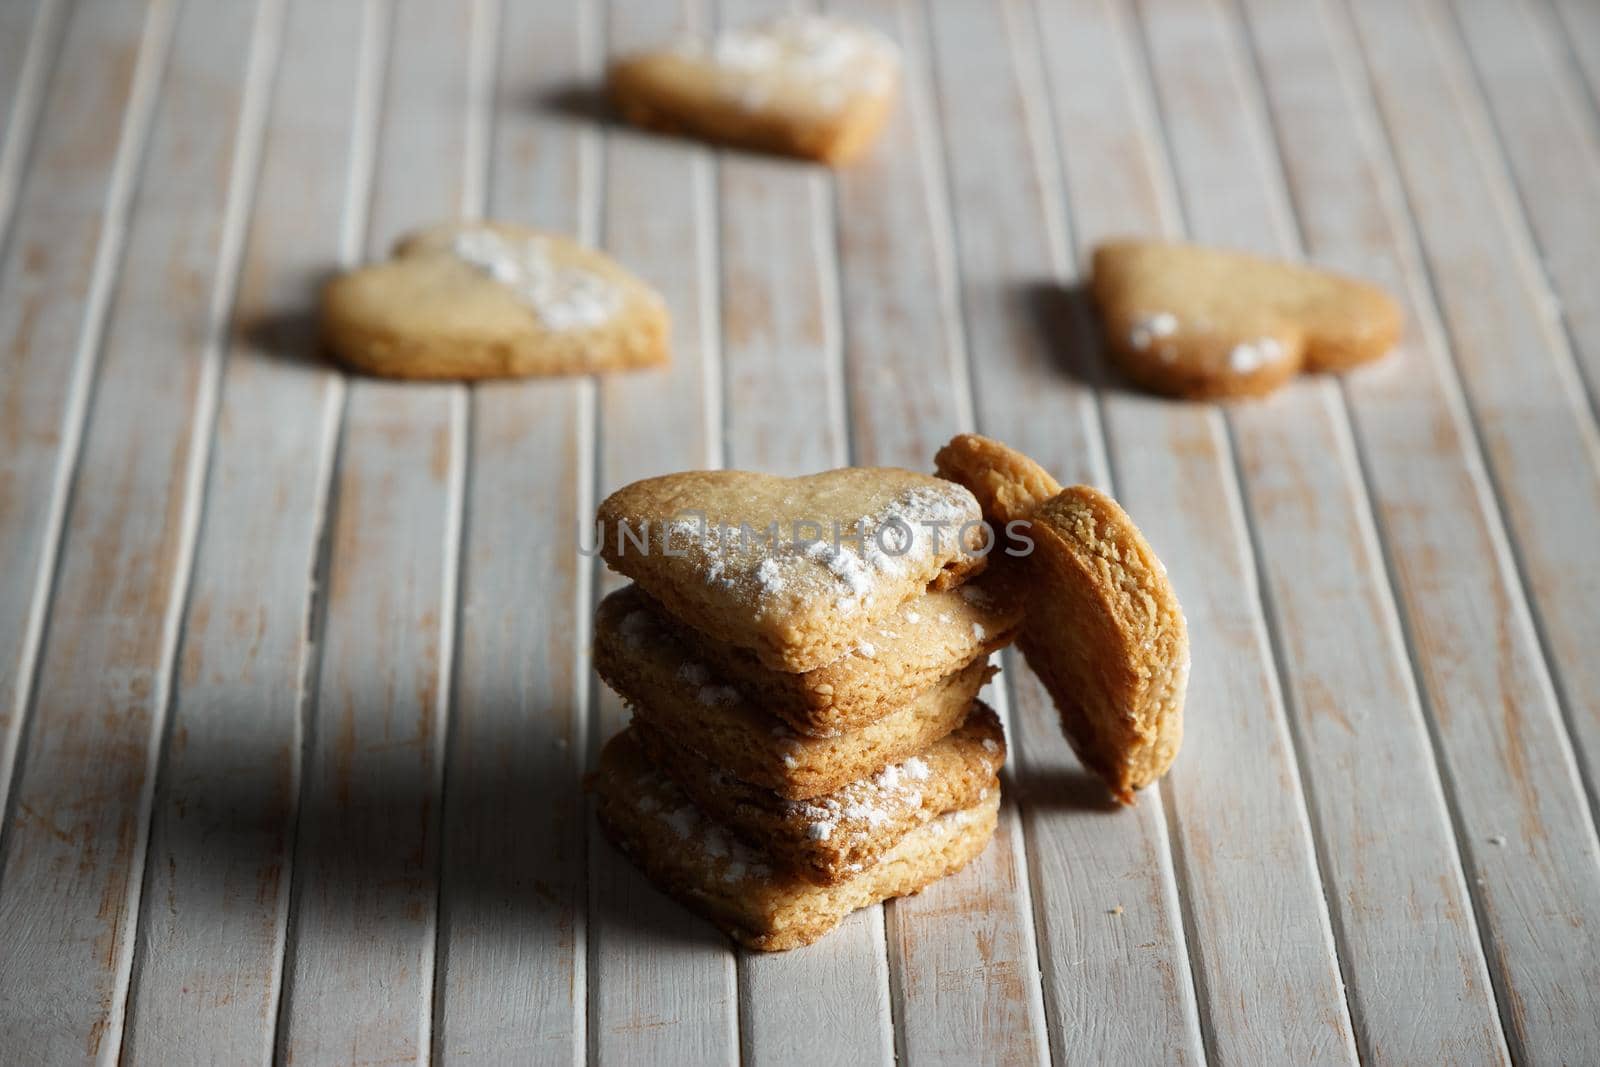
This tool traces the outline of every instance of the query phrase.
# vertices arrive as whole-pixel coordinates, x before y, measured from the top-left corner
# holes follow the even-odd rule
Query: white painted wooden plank
[[[21,172],[31,148],[44,85],[59,53],[63,15],[60,0],[19,0],[0,9],[0,248],[9,230]]]
[[[581,782],[586,756],[587,667],[580,667],[582,620],[589,613],[587,570],[574,539],[592,505],[592,389],[582,381],[491,382],[474,389],[462,570],[461,640],[445,782],[441,898],[434,1052],[441,1061],[573,1063],[585,1058],[585,854],[588,837]],[[594,240],[599,134],[549,107],[550,98],[595,75],[598,47],[593,5],[577,0],[556,9],[523,4],[507,5],[497,26],[483,26],[497,42],[486,214]]]
[[[1464,58],[1451,46],[1438,7],[1428,4],[1403,21],[1384,10],[1358,6],[1354,22],[1368,61],[1367,73],[1406,199],[1418,227],[1424,261],[1437,299],[1526,591],[1530,596],[1558,691],[1568,696],[1565,724],[1550,700],[1548,675],[1535,664],[1527,681],[1537,699],[1505,703],[1497,723],[1477,723],[1476,743],[1451,757],[1462,765],[1452,773],[1476,784],[1461,807],[1479,850],[1485,837],[1512,843],[1479,860],[1493,871],[1481,892],[1485,912],[1504,912],[1510,927],[1489,950],[1503,951],[1517,981],[1501,993],[1514,1055],[1553,1060],[1593,1053],[1592,992],[1597,989],[1594,955],[1559,931],[1592,920],[1597,908],[1593,808],[1585,812],[1566,729],[1573,720],[1589,717],[1593,695],[1574,690],[1565,659],[1568,624],[1593,632],[1594,613],[1566,607],[1568,596],[1592,588],[1592,542],[1600,521],[1600,449],[1589,409],[1573,372],[1566,338],[1548,316],[1526,233],[1515,216],[1512,191],[1478,101],[1471,98]],[[1514,809],[1488,804],[1489,781],[1476,760],[1498,753],[1497,784],[1518,800]],[[1513,639],[1521,639],[1528,619],[1516,593],[1501,613]]]
[[[719,162],[721,303],[726,397],[727,461],[732,467],[796,476],[847,464],[849,447],[844,417],[831,181],[823,169],[780,159],[729,152]]]
[[[1568,1059],[1594,1014],[1581,1002],[1595,986],[1592,955],[1575,943],[1570,931],[1594,909],[1595,845],[1550,686],[1477,450],[1473,430],[1404,213],[1406,209],[1363,71],[1354,30],[1345,11],[1324,8],[1322,26],[1311,27],[1259,5],[1251,10],[1277,133],[1308,248],[1335,266],[1371,277],[1407,300],[1412,325],[1399,352],[1380,365],[1345,379],[1357,439],[1389,552],[1389,561],[1457,829],[1484,947],[1513,1058]],[[1490,223],[1481,213],[1458,211],[1452,226],[1470,218],[1477,229]],[[1457,345],[1479,342],[1457,323]]]
[[[312,578],[343,392],[336,374],[318,358],[313,319],[317,282],[328,267],[355,252],[346,172],[361,169],[352,141],[371,140],[356,102],[359,81],[378,42],[360,4],[330,6],[296,0],[285,15],[283,43],[223,383],[206,502],[174,686],[169,740],[158,784],[124,1059],[131,1063],[269,1062],[274,1048],[303,727],[305,676],[312,659],[305,626],[313,599]]]
[[[598,495],[644,476],[721,465],[721,392],[714,240],[714,173],[711,152],[700,145],[617,126],[607,130],[603,228],[605,249],[656,287],[671,308],[673,360],[670,370],[604,378],[598,385]],[[739,1057],[736,958],[724,936],[659,893],[595,832],[591,830],[590,863],[589,1055],[597,1063],[734,1063]],[[607,52],[612,55],[661,44],[682,31],[704,31],[710,24],[702,4],[685,2],[642,5],[620,2],[609,5]],[[625,724],[626,709],[610,691],[599,685],[590,730],[594,748]],[[617,586],[614,576],[603,575],[601,593]]]
[[[31,122],[23,88],[31,73],[37,76],[37,68],[44,60],[43,51],[53,51],[52,16],[56,5],[45,0],[15,0],[0,10],[0,140],[12,140],[19,117],[25,126]],[[26,70],[31,52],[35,54],[33,72]]]
[[[1193,659],[1184,749],[1162,787],[1173,829],[1175,861],[1184,899],[1188,946],[1208,1057],[1252,1061],[1345,1062],[1355,1054],[1298,775],[1261,609],[1249,536],[1225,423],[1214,407],[1171,403],[1128,392],[1114,383],[1103,398],[1103,414],[1118,494],[1165,559],[1188,618]],[[1167,176],[1155,164],[1160,155],[1145,55],[1134,48],[1127,12],[1114,5],[1083,3],[1069,9],[1041,6],[1049,46],[1045,50],[1078,249],[1109,237],[1132,233],[1174,233],[1176,221]],[[1123,87],[1114,122],[1089,108],[1115,86]]]
[[[8,1006],[0,1045],[27,1061],[115,1060],[119,1052],[153,788],[214,408],[223,323],[229,311],[275,37],[258,23],[257,4],[191,7],[178,21],[128,233],[127,256],[162,269],[125,271],[112,296],[92,417],[85,434],[39,668],[37,689],[0,875],[0,926],[8,931],[8,949],[0,966],[0,1003]]]
[[[1237,405],[1228,411],[1293,718],[1359,1047],[1366,1060],[1430,1057],[1483,1063],[1505,1056],[1451,825],[1403,644],[1339,387],[1332,379],[1293,382],[1266,402]],[[1246,88],[1240,42],[1216,6],[1160,3],[1145,6],[1152,58],[1192,235],[1277,256],[1296,253],[1289,207],[1260,111],[1260,96]],[[1207,64],[1180,64],[1177,56],[1211,55]],[[1416,923],[1418,913],[1440,916],[1435,923]],[[1340,150],[1360,146],[1353,136]]]
[[[725,459],[734,468],[795,475],[843,466],[849,461],[840,360],[840,333],[831,184],[824,168],[730,151],[721,157],[719,187],[722,344],[727,403]],[[854,916],[818,944],[802,950],[776,954],[740,952],[741,1053],[747,1062],[862,1063],[893,1060],[894,1044],[883,909],[877,906]],[[721,4],[721,25],[734,28],[774,17],[788,6],[780,0]]]
[[[0,805],[8,798],[50,592],[70,476],[74,469],[112,273],[120,251],[132,175],[146,134],[153,91],[163,60],[167,22],[147,19],[145,8],[122,4],[110,15],[76,9],[67,15],[59,59],[46,85],[35,146],[16,194],[15,223],[0,251],[0,346],[6,370],[0,384],[0,658]]]
[[[974,364],[978,427],[1033,455],[1066,481],[1105,485],[1109,483],[1094,392],[1084,381],[1090,367],[1066,365],[1071,353],[1055,332],[1076,328],[1062,288],[1067,256],[1034,18],[1025,4],[930,4],[933,45],[949,169],[964,316]],[[1028,849],[1052,1052],[1057,1061],[1118,1062],[1156,1055],[1173,1063],[1203,1059],[1160,792],[1114,818],[1099,817],[1105,794],[1097,779],[1089,780],[1066,744],[1052,701],[1017,657],[1007,666],[1012,712],[1012,762]]]
[[[906,63],[902,98],[871,155],[837,175],[839,257],[847,382],[855,463],[929,469],[934,452],[954,433],[973,426],[973,414],[957,296],[941,142],[935,125],[924,15],[918,4],[876,2],[830,4],[828,10],[871,23],[901,43]],[[1025,855],[1015,803],[1007,797],[994,843],[962,872],[886,909],[899,1055],[909,1062],[1041,1062],[1048,1054]]]
[[[333,499],[324,628],[299,819],[286,979],[280,1011],[279,1052],[283,1059],[310,1063],[422,1061],[430,1054],[437,904],[438,834],[445,717],[450,697],[466,402],[462,386],[353,379],[349,386]],[[365,254],[384,257],[399,233],[474,208],[468,108],[473,80],[469,62],[476,5],[442,5],[417,2],[395,4]]]
[[[1595,108],[1597,119],[1600,119],[1600,7],[1588,0],[1547,0],[1559,18],[1563,31],[1562,37],[1586,82],[1591,106]]]
[[[1600,286],[1595,285],[1593,265],[1600,233],[1600,131],[1581,98],[1582,89],[1565,80],[1550,22],[1531,18],[1520,4],[1458,4],[1459,24],[1479,73],[1479,87],[1494,119],[1500,149],[1520,194],[1520,211],[1532,231],[1543,267],[1542,276],[1528,281],[1536,298],[1550,301],[1542,310],[1559,329],[1564,325],[1592,406],[1600,402]],[[1592,801],[1600,778],[1600,664],[1592,651],[1600,635],[1600,614],[1593,609],[1600,592],[1600,578],[1590,564],[1556,582],[1551,575],[1533,576],[1535,602]],[[1590,527],[1588,541],[1592,549],[1596,531]]]
[[[1600,529],[1600,433],[1574,366],[1572,350],[1551,297],[1480,99],[1473,93],[1467,63],[1440,7],[1430,2],[1401,20],[1390,10],[1357,6],[1357,23],[1370,64],[1371,78],[1420,232],[1428,268],[1548,658],[1569,720],[1580,725],[1579,739],[1594,741],[1600,729],[1600,679],[1585,652],[1600,636],[1600,619],[1592,609],[1600,584],[1592,559],[1595,531]],[[1576,170],[1587,167],[1576,145],[1563,155]],[[1583,765],[1592,783],[1599,754],[1590,750]],[[1437,114],[1454,114],[1457,121],[1438,123]]]

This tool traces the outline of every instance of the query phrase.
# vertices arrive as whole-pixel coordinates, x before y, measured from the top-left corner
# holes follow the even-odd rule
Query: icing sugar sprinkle
[[[987,632],[984,626],[980,623],[974,622],[972,625],[972,631],[976,640],[981,641],[986,640]]]
[[[720,525],[698,518],[679,517],[666,524],[661,535],[665,551],[677,556],[689,556],[703,581],[731,589],[748,588],[760,613],[786,597],[809,602],[831,598],[841,612],[848,613],[873,602],[880,581],[892,581],[914,573],[932,559],[951,557],[966,549],[957,543],[964,526],[982,519],[975,500],[967,490],[953,484],[948,486],[920,485],[894,496],[873,515],[864,515],[835,531],[821,531],[815,523],[795,523],[791,540],[782,540],[781,523],[762,530]],[[975,527],[967,529],[969,543],[978,537]]]
[[[1136,321],[1130,332],[1130,344],[1135,350],[1143,351],[1149,348],[1155,339],[1169,336],[1177,331],[1178,325],[1177,317],[1169,312],[1158,312],[1141,316]]]
[[[670,826],[679,837],[686,838],[690,837],[698,821],[695,809],[686,806],[663,816],[663,820]]]
[[[877,651],[876,646],[869,642],[862,642],[856,650],[860,655],[866,658],[875,658]]]
[[[464,229],[454,237],[451,250],[456,257],[512,290],[550,330],[559,331],[594,328],[603,325],[621,310],[622,294],[613,283],[590,271],[555,261],[549,240],[536,236],[514,236],[485,227]]]
[[[1241,343],[1232,348],[1228,356],[1228,364],[1230,369],[1238,373],[1247,373],[1279,360],[1283,356],[1282,346],[1276,338],[1266,337],[1252,343]]]
[[[888,766],[870,778],[850,783],[828,797],[790,802],[789,809],[807,819],[807,837],[814,841],[830,841],[843,819],[873,829],[897,819],[925,822],[933,816],[922,808],[923,794],[921,784],[932,776],[931,767],[921,757],[912,757],[899,764]],[[854,829],[848,840],[860,842],[866,840],[866,832]]]
[[[628,647],[636,649],[640,647],[644,639],[651,632],[653,624],[648,612],[641,608],[625,615],[619,625],[619,631]]]
[[[790,14],[759,25],[722,31],[709,42],[695,38],[682,39],[673,50],[690,58],[709,60],[733,83],[729,86],[743,107],[752,109],[762,107],[781,83],[792,83],[812,94],[820,105],[831,110],[844,105],[855,93],[880,94],[892,88],[899,66],[899,50],[891,40],[872,28],[815,14]]]

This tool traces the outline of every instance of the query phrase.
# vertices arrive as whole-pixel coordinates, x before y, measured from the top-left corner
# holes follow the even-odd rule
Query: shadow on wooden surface
[[[583,124],[596,123],[606,126],[621,124],[621,118],[612,105],[603,84],[585,80],[565,83],[552,89],[541,89],[529,97],[528,104],[534,109]]]
[[[1088,815],[1101,814],[1112,815],[1125,811],[1124,807],[1115,801],[1102,780],[1087,771],[1075,767],[1025,773],[1020,781],[1014,781],[1008,774],[1002,785],[1008,796],[1017,805],[1036,810],[1081,812]]]
[[[240,316],[234,327],[233,341],[235,349],[288,363],[321,367],[333,366],[334,362],[319,339],[319,296],[324,286],[340,272],[332,265],[326,269],[309,272],[299,290],[309,295],[305,304],[265,308],[257,314]]]
[[[1019,300],[1024,316],[1041,335],[1057,369],[1067,378],[1091,390],[1112,390],[1144,393],[1113,369],[1105,358],[1102,340],[1087,281],[1076,280],[1066,285],[1053,279],[1022,283]]]

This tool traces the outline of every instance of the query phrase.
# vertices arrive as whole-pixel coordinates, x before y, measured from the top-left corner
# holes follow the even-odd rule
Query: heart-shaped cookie
[[[1395,300],[1374,285],[1311,267],[1185,243],[1124,240],[1099,245],[1093,255],[1093,291],[1111,351],[1130,379],[1155,392],[1195,399],[1264,395],[1298,372],[1340,371],[1380,357],[1396,343],[1403,317]]]
[[[790,14],[760,25],[725,31],[710,39],[686,37],[666,47],[622,58],[609,70],[609,90],[623,116],[640,126],[688,133],[716,141],[836,163],[854,158],[872,141],[887,114],[899,79],[900,60],[897,46],[876,30],[834,18],[810,14]]]
[[[344,363],[375,375],[404,378],[461,379],[587,373],[662,365],[668,361],[669,318],[660,295],[607,257],[565,238],[506,223],[452,223],[431,227],[400,240],[391,260],[345,273],[325,286],[322,304],[324,338]]]
[[[612,568],[631,578],[671,614],[715,639],[754,650],[764,665],[785,672],[811,671],[848,654],[911,597],[956,584],[982,567],[994,540],[983,526],[980,508],[968,489],[943,479],[894,468],[846,468],[795,479],[729,470],[678,473],[636,482],[615,492],[599,507],[597,533],[601,555]]]
[[[961,435],[939,452],[938,470],[968,484],[986,503],[990,523],[1026,521],[1034,552],[1006,563],[1020,571],[1026,600],[1018,645],[1056,703],[1064,734],[1086,767],[1101,777],[1121,803],[1132,803],[1134,790],[1152,783],[1171,765],[1181,743],[1183,706],[1190,663],[1186,621],[1165,569],[1133,521],[1112,498],[1088,486],[1072,486],[1052,492],[1055,481],[1034,461],[998,442],[973,435]]]

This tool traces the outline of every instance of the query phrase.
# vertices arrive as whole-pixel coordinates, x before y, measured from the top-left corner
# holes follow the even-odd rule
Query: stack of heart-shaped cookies
[[[1006,742],[999,719],[976,695],[993,673],[989,655],[1016,639],[1059,710],[1063,732],[1086,766],[1123,804],[1167,770],[1178,750],[1189,661],[1185,621],[1159,559],[1116,501],[1089,486],[1062,487],[1034,461],[992,440],[964,434],[938,452],[936,477],[890,468],[849,468],[793,479],[736,471],[687,472],[634,483],[609,496],[598,513],[599,554],[633,583],[607,596],[598,608],[593,653],[597,673],[634,709],[632,723],[605,745],[591,783],[602,828],[652,879],[752,949],[785,949],[815,941],[857,908],[922,889],[982,852],[996,826]]]
[[[997,571],[984,574],[991,540],[972,492],[954,482],[898,469],[850,468],[792,480],[736,471],[690,472],[623,487],[602,504],[597,525],[606,563],[634,581],[601,601],[595,622],[594,663],[601,676],[634,709],[633,723],[605,746],[593,783],[603,828],[652,878],[754,949],[784,949],[815,941],[856,908],[919,890],[979,854],[995,829],[1006,740],[994,712],[975,699],[993,672],[987,658],[1015,636],[1022,612]]]

